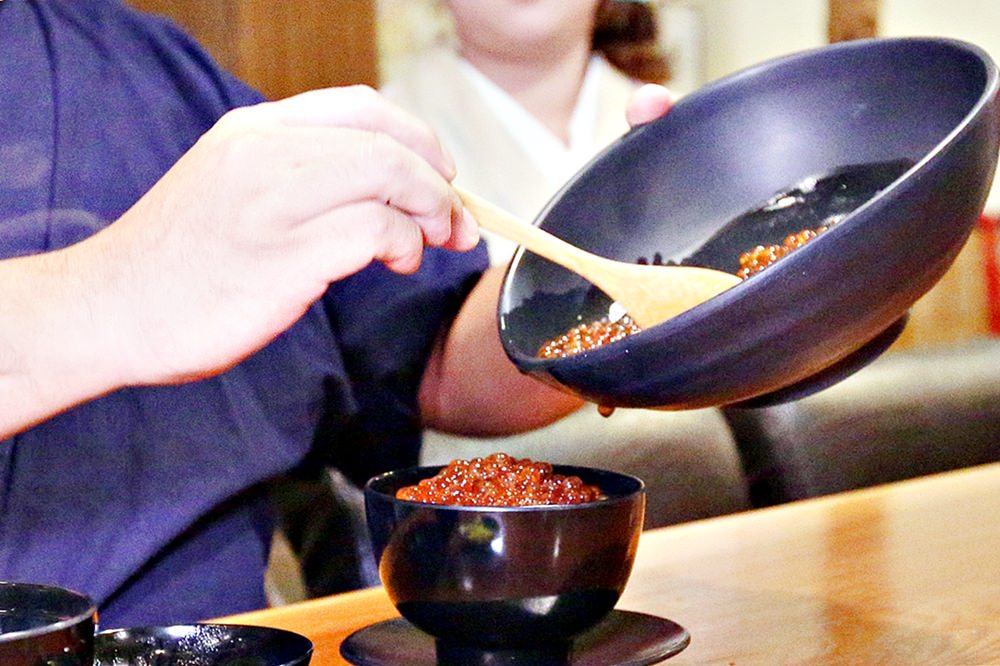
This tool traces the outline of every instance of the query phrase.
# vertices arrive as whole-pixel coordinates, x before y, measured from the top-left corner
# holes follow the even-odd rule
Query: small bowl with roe
[[[644,485],[639,478],[604,470],[518,460],[503,453],[467,461],[455,461],[446,467],[419,467],[393,471],[371,479],[365,487],[366,514],[381,579],[394,605],[409,622],[436,638],[439,655],[466,649],[527,649],[568,645],[572,638],[597,624],[615,607],[629,577],[642,528],[645,504]]]

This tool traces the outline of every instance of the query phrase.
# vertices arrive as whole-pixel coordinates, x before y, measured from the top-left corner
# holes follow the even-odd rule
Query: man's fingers
[[[294,127],[343,127],[387,134],[425,159],[446,179],[451,180],[455,174],[455,166],[451,157],[442,147],[435,134],[426,123],[385,100],[382,96],[370,87],[358,85],[340,88],[332,88],[309,91],[286,99],[261,105],[260,110],[282,124]]]
[[[444,245],[445,248],[457,251],[468,251],[473,249],[478,243],[480,239],[479,226],[477,222],[467,209],[461,208],[453,218],[452,223],[452,237],[450,241]]]
[[[280,215],[292,224],[329,213],[339,207],[365,202],[372,202],[397,209],[419,227],[429,245],[467,245],[474,233],[462,215],[461,201],[447,181],[424,160],[385,134],[342,128],[272,128],[265,133],[255,132],[244,138],[233,138],[237,142],[244,141],[248,144],[232,150],[228,159],[256,164],[255,181],[242,184],[251,190],[261,213],[267,216]]]
[[[393,271],[410,274],[419,268],[425,245],[422,232],[409,216],[388,206],[366,201],[343,207],[309,222],[301,239],[302,246],[309,248],[309,256],[317,275],[324,275],[327,282],[333,282],[360,270],[373,260],[380,261]]]
[[[420,227],[427,244],[468,251],[479,241],[478,226],[463,210],[457,196],[447,184],[454,175],[454,164],[427,124],[383,99],[377,92],[365,85],[309,91],[289,98],[230,112],[220,124],[229,129],[220,133],[223,137],[252,144],[238,159],[261,165],[264,178],[284,179],[279,183],[260,183],[256,191],[265,210],[291,212],[298,218],[325,214],[335,206],[373,200],[398,209]],[[288,192],[298,192],[296,200],[288,202]]]

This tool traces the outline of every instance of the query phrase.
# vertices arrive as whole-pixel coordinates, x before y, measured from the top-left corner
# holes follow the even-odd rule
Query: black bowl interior
[[[554,465],[556,474],[573,475],[600,487],[608,498],[584,504],[516,507],[468,507],[397,500],[394,496],[397,489],[436,474],[440,467],[424,467],[397,471],[371,479],[365,489],[367,519],[382,582],[401,615],[418,627],[448,644],[521,648],[563,642],[596,624],[612,610],[628,579],[642,526],[644,506],[643,482],[634,477],[597,469]]]
[[[85,595],[61,587],[17,582],[0,582],[0,663],[9,666],[44,664],[87,665],[91,661],[96,611],[94,603]]]
[[[94,666],[306,666],[311,658],[313,646],[310,640],[296,633],[278,629],[245,625],[191,624],[106,630],[96,634]]]
[[[701,265],[731,271],[741,251],[779,241],[789,233],[833,221],[831,229],[759,274],[680,316],[619,342],[573,357],[554,360],[537,359],[537,349],[575,324],[607,315],[608,298],[581,278],[529,252],[518,250],[505,278],[499,310],[501,338],[508,355],[521,370],[592,401],[614,406],[682,408],[734,404],[797,386],[788,396],[810,391],[809,378],[842,361],[841,377],[876,357],[908,308],[940,278],[963,244],[983,207],[996,164],[998,142],[997,75],[994,63],[977,47],[944,39],[881,39],[843,43],[772,61],[720,80],[682,99],[665,117],[631,131],[584,168],[544,209],[536,222],[556,235],[593,252],[620,260]]]

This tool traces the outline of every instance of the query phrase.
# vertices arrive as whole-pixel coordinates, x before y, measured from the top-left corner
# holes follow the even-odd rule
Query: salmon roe
[[[758,246],[742,254],[739,258],[740,268],[737,273],[738,277],[743,280],[769,266],[796,249],[802,246],[828,229],[827,225],[813,229],[806,229],[786,237],[781,245]]]
[[[593,322],[581,324],[572,328],[561,336],[545,343],[537,352],[537,356],[544,359],[561,358],[599,347],[624,338],[642,329],[626,314],[616,321],[611,321],[607,316]]]
[[[605,498],[598,486],[585,484],[578,476],[565,476],[553,473],[551,463],[516,458],[506,453],[495,453],[486,457],[454,460],[433,477],[421,480],[418,484],[401,488],[395,493],[398,499],[440,504],[471,506],[519,506],[577,504]]]
[[[580,324],[572,328],[562,335],[543,344],[537,352],[537,356],[543,359],[564,358],[617,341],[642,330],[627,314],[613,322],[607,317],[588,323]],[[739,258],[740,269],[735,273],[742,281],[761,271],[827,230],[829,226],[821,226],[814,229],[806,229],[786,237],[781,245],[758,246],[741,254]]]

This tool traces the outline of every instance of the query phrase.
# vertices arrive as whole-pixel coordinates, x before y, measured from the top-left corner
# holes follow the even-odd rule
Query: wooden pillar
[[[828,41],[832,43],[857,39],[868,38],[877,36],[878,30],[878,17],[880,0],[828,0]]]
[[[198,39],[221,65],[271,98],[279,98],[317,87],[358,83],[377,85],[378,79],[374,0],[211,0],[130,0],[137,8],[169,16]]]

